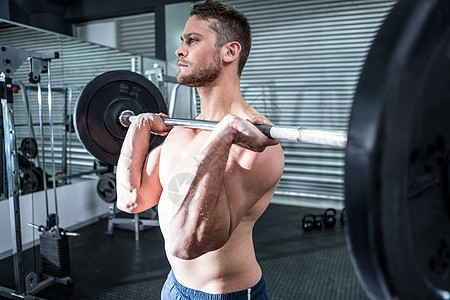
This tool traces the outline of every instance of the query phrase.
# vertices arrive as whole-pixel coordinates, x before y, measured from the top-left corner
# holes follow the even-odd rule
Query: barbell
[[[345,179],[346,239],[356,273],[367,294],[373,299],[450,299],[450,56],[450,0],[403,0],[396,4],[380,29],[367,56],[354,97],[347,138],[345,132],[313,131],[313,139],[301,137],[298,128],[271,126],[260,129],[267,135],[276,138],[323,144],[346,149]],[[125,71],[106,72],[97,77],[86,86],[78,99],[74,114],[74,123],[79,139],[89,152],[106,163],[115,164],[129,123],[133,121],[134,115],[144,112],[168,112],[164,100],[157,88],[141,75]],[[215,123],[173,119],[167,118],[165,123],[175,126],[205,126],[214,127]],[[151,136],[149,150],[160,143],[163,137]]]
[[[346,132],[327,130],[312,129],[301,127],[297,128],[285,126],[278,126],[262,124],[255,124],[256,127],[263,133],[270,138],[293,141],[305,143],[321,145],[344,148],[346,144],[347,138]],[[186,119],[168,118],[163,118],[164,124],[171,126],[188,127],[186,128],[205,130],[213,130],[217,124],[217,122],[211,121]],[[131,123],[136,117],[133,111],[129,110],[124,110],[119,116],[119,123],[125,127],[129,127]]]
[[[144,112],[167,112],[166,104],[161,93],[154,84],[138,73],[122,70],[116,70],[101,74],[87,84],[78,98],[74,113],[75,129],[81,142],[92,155],[104,162],[111,165],[116,165],[120,154],[120,150],[128,127],[138,114]],[[256,127],[269,137],[278,139],[338,147],[344,148],[347,140],[347,133],[338,131],[280,126],[257,124]],[[204,130],[211,130],[216,126],[217,122],[201,120],[170,118],[163,118],[165,125],[185,127]],[[152,134],[150,141],[150,149],[160,144],[164,138]]]

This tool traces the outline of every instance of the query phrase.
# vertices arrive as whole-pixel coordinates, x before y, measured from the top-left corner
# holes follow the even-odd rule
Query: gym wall
[[[155,57],[155,13],[148,13],[127,17],[115,18],[77,24],[75,32],[78,39],[85,41],[92,42],[113,48],[116,48],[122,51],[139,54],[148,57]]]
[[[251,54],[242,75],[242,88],[244,97],[248,102],[270,118],[273,123],[280,125],[339,130],[347,130],[353,97],[362,67],[375,35],[395,1],[347,1],[325,0],[292,1],[288,0],[270,1],[231,0],[222,2],[235,6],[248,17],[252,29],[253,41]],[[282,141],[282,145],[285,153],[286,164],[282,178],[273,201],[291,204],[320,207],[342,207],[344,198],[343,183],[345,150]]]

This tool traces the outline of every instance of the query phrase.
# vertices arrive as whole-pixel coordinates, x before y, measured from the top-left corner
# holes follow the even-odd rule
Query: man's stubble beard
[[[189,72],[183,75],[179,71],[176,77],[177,81],[181,84],[191,87],[202,87],[207,85],[217,79],[222,71],[222,67],[220,58],[218,54],[219,53],[215,53],[211,60],[206,64],[199,65],[199,67],[193,67],[193,68],[189,66]]]

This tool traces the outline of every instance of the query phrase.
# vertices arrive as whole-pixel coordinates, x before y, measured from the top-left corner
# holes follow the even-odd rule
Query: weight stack
[[[59,278],[63,278],[70,275],[71,271],[70,266],[69,245],[67,236],[60,229],[56,229],[58,230],[52,231],[47,230],[41,233],[40,238],[40,253],[41,259],[42,273],[54,277]]]

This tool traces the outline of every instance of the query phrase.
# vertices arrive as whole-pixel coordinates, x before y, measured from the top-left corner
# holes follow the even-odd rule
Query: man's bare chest
[[[163,187],[167,187],[167,184],[175,177],[180,176],[185,177],[190,175],[194,175],[200,163],[208,157],[209,160],[215,161],[226,160],[225,177],[225,184],[228,180],[226,179],[233,174],[233,170],[239,166],[239,157],[242,151],[239,146],[232,146],[229,152],[219,149],[213,149],[208,142],[210,135],[210,131],[204,131],[181,128],[176,128],[169,133],[161,149],[160,164],[160,180]],[[214,168],[216,164],[214,162],[208,164],[208,168]]]
[[[161,150],[160,163],[160,179],[163,186],[171,178],[181,173],[192,172],[197,162],[201,160],[203,155],[202,152],[204,149],[211,132],[195,130],[184,128],[174,128],[168,135],[165,140]]]

